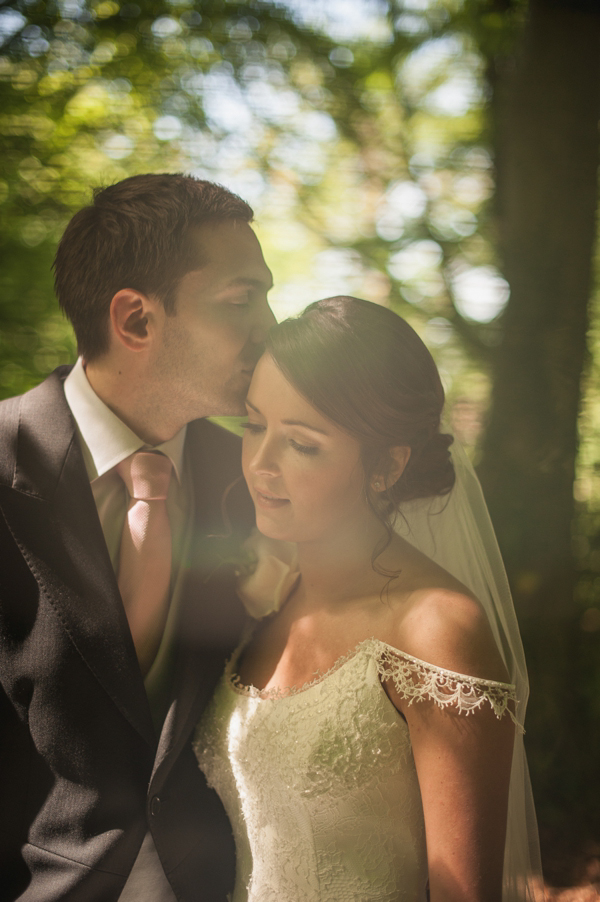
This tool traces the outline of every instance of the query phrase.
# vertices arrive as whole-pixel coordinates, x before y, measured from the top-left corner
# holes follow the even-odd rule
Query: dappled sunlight
[[[494,395],[493,368],[509,342],[518,343],[521,325],[507,336],[505,311],[514,309],[505,260],[515,249],[500,241],[506,217],[506,187],[498,181],[492,100],[505,73],[527,4],[507,4],[511,12],[482,15],[478,5],[457,0],[276,0],[244,5],[160,0],[151,5],[120,0],[58,0],[56,6],[5,2],[0,10],[0,133],[4,166],[0,179],[0,236],[3,252],[0,346],[0,396],[7,397],[34,386],[56,366],[76,359],[75,341],[53,298],[51,264],[57,242],[73,212],[89,201],[92,188],[142,172],[181,171],[224,184],[255,207],[255,228],[276,281],[270,297],[277,320],[295,315],[314,299],[346,292],[393,308],[410,322],[432,350],[446,390],[448,424],[479,466],[487,427],[507,398]],[[536,394],[523,421],[496,431],[487,454],[503,445],[504,460],[527,462],[535,478],[557,477],[544,485],[549,520],[561,501],[576,501],[572,538],[577,581],[571,610],[573,682],[580,686],[582,718],[598,716],[600,608],[600,324],[596,295],[580,316],[581,339],[575,350],[584,355],[585,315],[590,315],[584,375],[575,379],[570,368],[575,352],[561,331],[541,335],[554,308],[542,309],[533,339],[520,350],[519,375],[534,368],[540,396],[551,386],[559,400],[542,404]],[[519,487],[497,492],[515,498],[510,529],[500,526],[517,559],[524,539],[543,532],[519,506],[533,479],[524,477]],[[577,871],[580,888],[547,889],[549,902],[587,902],[598,897],[598,858],[589,872]],[[540,583],[540,562],[528,560],[511,575],[515,590],[522,593],[524,620]],[[548,293],[560,281],[570,304],[571,256],[560,252],[546,266]],[[534,697],[543,710],[550,692],[542,654],[532,662]],[[585,794],[578,773],[569,772],[560,817],[549,802],[541,818],[567,818],[569,795]],[[542,748],[534,764],[546,793],[556,791],[545,769],[554,749]],[[528,442],[538,424],[553,423],[536,458]],[[554,485],[578,460],[572,495]],[[487,486],[503,483],[496,457]],[[544,353],[556,355],[551,373],[538,364]],[[540,174],[549,161],[540,152]],[[563,437],[574,432],[566,452]],[[522,380],[510,396],[520,395]]]

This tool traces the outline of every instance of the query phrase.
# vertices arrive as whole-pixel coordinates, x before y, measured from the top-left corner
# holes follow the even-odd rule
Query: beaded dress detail
[[[423,812],[408,728],[381,685],[388,679],[410,704],[427,700],[469,716],[488,704],[497,716],[514,716],[515,689],[512,685],[463,675],[437,667],[406,654],[373,637],[362,642],[326,672],[300,688],[262,690],[242,685],[234,672],[241,648],[234,654],[196,731],[195,749],[201,769],[222,800],[232,824],[237,850],[237,871],[233,902],[426,902],[427,866]]]

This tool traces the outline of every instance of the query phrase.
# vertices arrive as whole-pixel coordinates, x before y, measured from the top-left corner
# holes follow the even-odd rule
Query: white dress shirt
[[[65,381],[64,388],[67,401],[75,419],[84,459],[113,567],[117,573],[120,543],[129,497],[123,481],[114,468],[124,459],[136,451],[151,449],[96,395],[87,378],[80,358]],[[174,550],[180,548],[185,530],[189,494],[183,491],[184,476],[183,471],[185,435],[188,427],[184,426],[172,439],[153,448],[167,455],[173,463],[175,479],[171,479],[167,501]]]
[[[123,481],[114,468],[121,461],[137,450],[151,450],[95,393],[88,381],[81,357],[65,379],[64,388],[67,401],[75,420],[84,460],[113,568],[118,573],[120,541],[130,496]],[[192,533],[192,503],[191,478],[185,462],[184,449],[186,430],[185,425],[171,440],[151,448],[165,454],[172,460],[174,477],[170,481],[167,502],[172,538],[171,602],[163,636],[157,655],[144,682],[150,699],[163,680],[179,601],[183,571],[181,561],[185,559]],[[175,897],[162,869],[149,831],[120,898],[120,902],[175,902]]]

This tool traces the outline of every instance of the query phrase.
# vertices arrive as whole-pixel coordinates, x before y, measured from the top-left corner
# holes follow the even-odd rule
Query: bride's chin
[[[290,530],[285,528],[282,524],[278,524],[271,519],[263,516],[257,509],[256,514],[256,527],[261,534],[268,538],[284,541],[296,542],[295,537],[290,537]]]

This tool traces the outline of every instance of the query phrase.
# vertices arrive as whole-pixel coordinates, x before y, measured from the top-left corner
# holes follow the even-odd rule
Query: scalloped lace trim
[[[326,680],[361,652],[372,653],[382,682],[391,679],[397,692],[411,704],[416,701],[432,700],[440,707],[455,707],[459,712],[467,715],[488,703],[499,720],[506,712],[520,731],[525,732],[509,705],[517,706],[516,687],[511,684],[479,678],[444,669],[421,660],[397,649],[378,639],[371,638],[362,641],[349,653],[341,657],[325,672],[317,671],[314,678],[299,687],[275,687],[261,690],[251,685],[245,685],[233,671],[239,652],[233,656],[227,667],[227,678],[230,686],[236,693],[252,698],[278,700],[303,693]]]
[[[512,684],[478,678],[437,667],[392,648],[381,642],[381,650],[376,659],[379,674],[382,680],[391,679],[397,692],[411,704],[416,701],[432,700],[441,708],[453,706],[461,713],[469,714],[488,703],[499,720],[506,712],[516,726],[523,730],[509,704],[517,705],[516,687]]]

